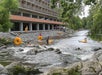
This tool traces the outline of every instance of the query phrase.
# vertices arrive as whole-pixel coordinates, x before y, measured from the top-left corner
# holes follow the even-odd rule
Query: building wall
[[[38,22],[40,21],[36,22],[25,21],[19,20],[20,21],[16,20],[11,19],[13,20],[12,21],[14,24],[14,28],[10,29],[14,31],[15,31],[15,29],[15,28],[19,28],[17,29],[16,30],[17,31],[24,31],[25,27],[28,26],[28,30],[30,31],[35,30],[47,30],[51,29],[49,30],[55,29],[53,28],[59,25],[55,23],[56,24],[50,24],[52,23],[48,24],[50,23],[46,24],[44,21],[44,20],[53,21],[54,22],[59,21],[57,17],[58,17],[58,11],[54,9],[51,9],[50,7],[50,3],[48,1],[44,0],[19,0],[19,11],[18,11],[12,15],[14,15],[28,17],[32,19],[33,18],[37,18],[38,20],[42,19],[43,21],[43,23]],[[17,25],[18,24],[20,25]]]

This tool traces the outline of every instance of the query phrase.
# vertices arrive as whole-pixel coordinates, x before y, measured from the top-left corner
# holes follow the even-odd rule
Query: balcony
[[[44,4],[41,4],[42,3],[38,1],[36,0],[37,1],[33,0],[26,0],[28,1],[22,0],[24,1],[20,1],[20,7],[26,9],[27,10],[31,10],[33,12],[41,13],[42,14],[51,16],[58,17],[52,13],[54,13],[54,10],[50,9],[52,8],[47,8],[48,6],[45,8]],[[41,5],[38,4],[40,3]],[[31,2],[32,1],[34,2]],[[44,6],[41,6],[42,5]]]

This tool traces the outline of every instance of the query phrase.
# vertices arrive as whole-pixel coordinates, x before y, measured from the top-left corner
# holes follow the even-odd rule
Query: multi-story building
[[[50,5],[49,0],[45,1],[47,0],[19,0],[19,11],[14,14],[12,14],[10,18],[11,20],[14,24],[13,29],[12,27],[11,31],[23,31],[25,30],[25,26],[26,28],[27,26],[29,31],[38,30],[51,30],[55,28],[57,28],[55,27],[64,24],[58,20],[58,16],[59,12],[57,10],[53,9],[50,8]]]

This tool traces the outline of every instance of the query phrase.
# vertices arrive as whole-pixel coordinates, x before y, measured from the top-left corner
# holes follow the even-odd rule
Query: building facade
[[[59,12],[57,10],[53,9],[50,8],[50,5],[49,0],[48,1],[44,0],[19,0],[19,8],[18,12],[15,13],[10,16],[11,21],[14,23],[13,28],[12,27],[11,31],[24,31],[27,26],[28,31],[39,30],[52,30],[59,26],[61,26],[63,23],[58,20],[58,16]]]

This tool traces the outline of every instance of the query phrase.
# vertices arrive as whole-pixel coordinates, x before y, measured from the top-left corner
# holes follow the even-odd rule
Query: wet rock
[[[1,73],[0,75],[7,75],[9,74]]]
[[[98,75],[98,72],[102,69],[100,63],[96,61],[88,61],[83,63],[83,68],[81,69],[82,73],[82,75]]]
[[[57,54],[61,54],[62,52],[61,53],[60,49],[56,49],[55,51]]]
[[[49,48],[46,50],[51,51],[55,50],[53,49],[55,48]]]
[[[11,59],[9,60],[13,59],[13,57],[14,51],[8,49],[4,49],[0,51],[0,61],[4,60],[8,60]]]
[[[81,48],[77,47],[79,48],[74,49],[77,50],[81,50]]]
[[[8,71],[5,67],[1,72],[0,75],[8,75],[9,72]]]
[[[102,61],[102,49],[100,50],[95,52],[95,53],[92,58],[94,60]]]
[[[96,48],[92,51],[97,51],[101,49],[102,49],[101,47],[97,48]]]
[[[26,59],[28,63],[32,63],[37,64],[35,63],[40,64],[44,64],[42,65],[50,64],[54,64],[58,63],[62,61],[60,58],[60,55],[55,53],[54,51],[46,51],[38,53],[35,55],[30,55],[25,57],[25,61]]]
[[[33,49],[30,50],[25,54],[30,55],[35,55],[39,52],[37,50]]]
[[[14,52],[13,50],[9,49],[2,49],[0,52],[0,61],[5,60],[12,59]]]
[[[53,68],[48,72],[43,75],[82,75],[80,71],[79,71],[82,67],[80,61],[79,63],[71,64],[70,66],[62,68]]]
[[[1,72],[4,68],[4,66],[0,64],[0,70]]]
[[[98,75],[102,75],[102,71],[98,73],[100,74]]]
[[[4,48],[8,48],[4,45],[2,46],[0,46],[0,50]]]
[[[41,49],[41,47],[42,46],[39,45],[35,46],[37,49]]]
[[[19,62],[14,62],[10,64],[5,67],[5,69],[7,69],[8,70],[17,65],[21,63]]]
[[[61,59],[62,59],[64,63],[71,64],[75,62],[78,62],[82,60],[70,54],[61,54]]]
[[[24,49],[20,48],[19,51],[24,51]]]

